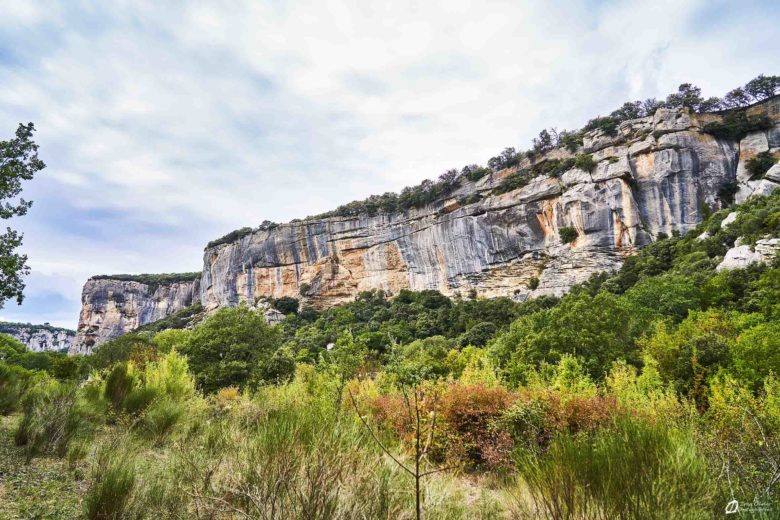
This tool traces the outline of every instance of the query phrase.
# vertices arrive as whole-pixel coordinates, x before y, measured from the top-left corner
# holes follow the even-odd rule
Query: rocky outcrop
[[[739,243],[739,239],[733,248],[728,250],[722,261],[716,268],[717,271],[744,268],[757,263],[769,263],[775,260],[780,252],[780,238],[759,239],[754,246]]]
[[[129,332],[140,326],[162,319],[197,302],[200,296],[199,279],[158,283],[151,281],[147,283],[128,279],[105,277],[95,277],[87,281],[82,292],[82,305],[76,339],[69,351],[70,354],[89,354],[93,347],[101,342]]]
[[[738,183],[746,158],[765,148],[780,127],[753,133],[738,142],[719,138],[702,131],[705,125],[719,119],[719,114],[697,114],[684,110],[659,109],[654,116],[625,122],[613,137],[597,131],[586,135],[580,152],[591,153],[596,166],[590,172],[572,168],[557,178],[538,177],[522,188],[496,195],[493,188],[514,171],[497,172],[475,182],[466,182],[448,199],[401,213],[308,220],[259,229],[205,249],[200,299],[207,310],[265,297],[302,296],[311,304],[323,306],[350,300],[360,291],[380,288],[392,294],[404,288],[416,290],[435,289],[449,295],[475,290],[482,296],[512,296],[519,298],[548,294],[559,295],[596,272],[616,270],[624,258],[662,234],[685,233],[699,224],[706,213],[722,208],[725,189]],[[558,231],[565,227],[575,228],[578,237],[568,245],[561,242]],[[476,193],[483,198],[470,204],[453,203]],[[574,156],[560,149],[554,151],[555,157]],[[770,117],[780,121],[780,114],[769,111]]]
[[[24,344],[31,352],[67,352],[71,349],[76,333],[72,330],[50,326],[49,324],[39,325],[16,323],[0,323],[0,333],[8,334],[14,337]]]

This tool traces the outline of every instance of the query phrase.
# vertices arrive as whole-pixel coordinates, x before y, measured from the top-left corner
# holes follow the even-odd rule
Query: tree
[[[745,84],[744,91],[755,101],[759,101],[775,96],[780,90],[780,76],[766,76],[762,74]]]
[[[223,387],[234,386],[242,388],[265,382],[263,376],[268,365],[272,363],[272,357],[282,342],[282,330],[277,326],[271,326],[267,324],[262,314],[242,305],[234,308],[222,308],[201,325],[194,329],[181,348],[181,352],[187,356],[198,386],[205,392],[213,392]]]
[[[513,383],[522,383],[529,369],[539,367],[542,363],[557,364],[564,354],[583,358],[585,369],[594,380],[600,380],[608,371],[614,361],[620,359],[635,364],[639,361],[633,335],[636,318],[628,308],[615,296],[606,292],[600,292],[593,298],[583,291],[576,291],[563,298],[558,305],[524,316],[512,323],[508,331],[496,337],[490,345],[491,354]]]
[[[728,109],[748,106],[751,102],[751,98],[742,87],[738,87],[727,93],[723,99],[723,106]]]
[[[543,129],[539,134],[538,138],[533,139],[533,150],[538,153],[542,153],[547,151],[553,148],[553,137],[547,129]]]
[[[671,108],[677,108],[686,107],[696,111],[709,111],[717,109],[722,102],[717,98],[712,97],[705,100],[701,95],[701,89],[698,87],[689,83],[683,83],[678,88],[677,92],[669,95],[666,100],[666,105]]]
[[[0,219],[9,219],[15,216],[23,216],[32,205],[32,201],[27,201],[21,198],[17,201],[13,201],[22,191],[21,180],[31,180],[37,172],[45,168],[44,162],[38,158],[38,145],[31,139],[35,129],[33,123],[20,124],[13,139],[6,141],[0,141]],[[18,247],[22,244],[22,235],[8,227],[6,233],[0,235],[0,309],[5,301],[14,297],[19,305],[23,302],[25,284],[22,277],[29,274],[26,255],[17,252]]]

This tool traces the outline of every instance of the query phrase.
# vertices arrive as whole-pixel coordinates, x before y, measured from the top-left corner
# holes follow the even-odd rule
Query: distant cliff
[[[754,119],[733,119],[734,112],[696,114],[688,109],[658,109],[651,116],[624,121],[612,130],[598,129],[582,133],[582,140],[573,146],[554,148],[532,158],[524,157],[508,167],[476,176],[459,175],[446,194],[420,205],[389,211],[375,210],[344,216],[332,216],[240,229],[206,246],[200,279],[151,291],[138,283],[92,279],[85,285],[77,345],[86,345],[121,334],[149,320],[174,311],[199,298],[205,310],[291,295],[319,308],[350,300],[361,291],[380,288],[392,294],[402,289],[436,289],[447,295],[509,296],[520,299],[546,294],[560,295],[597,272],[617,270],[626,256],[663,235],[689,232],[708,213],[757,193],[769,193],[780,185],[780,178],[755,176],[746,165],[759,154],[780,158],[780,97],[776,97],[739,112]]]
[[[8,334],[14,337],[26,345],[29,350],[33,352],[42,352],[46,351],[57,352],[68,352],[71,348],[75,338],[76,332],[72,330],[52,326],[48,324],[40,325],[4,322],[0,324],[0,333]]]
[[[186,274],[96,276],[87,281],[82,292],[82,307],[75,341],[69,352],[73,354],[89,353],[93,346],[105,340],[122,335],[146,324],[159,320],[175,313],[199,301],[200,295],[199,289],[200,273],[184,273]]]

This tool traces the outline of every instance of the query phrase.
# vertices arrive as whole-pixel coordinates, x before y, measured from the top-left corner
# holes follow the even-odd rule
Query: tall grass
[[[112,443],[102,446],[97,452],[90,478],[91,482],[84,499],[84,515],[91,520],[118,520],[135,517],[142,518],[143,516],[133,514],[132,500],[136,486],[136,473],[134,461],[127,450],[122,450],[116,445]]]
[[[535,517],[557,519],[660,519],[673,518],[688,519],[709,518],[712,505],[714,484],[708,475],[706,461],[698,452],[691,436],[687,433],[635,418],[620,418],[612,427],[588,436],[575,437],[567,435],[557,438],[544,455],[523,457],[519,462],[519,469],[527,491],[533,501]]]
[[[82,427],[80,415],[76,407],[77,388],[74,384],[60,383],[54,380],[45,380],[36,385],[25,397],[22,404],[23,416],[15,435],[15,441],[17,445],[24,446],[28,459],[40,454],[49,453],[55,453],[61,456],[65,454],[69,443],[74,436]]]

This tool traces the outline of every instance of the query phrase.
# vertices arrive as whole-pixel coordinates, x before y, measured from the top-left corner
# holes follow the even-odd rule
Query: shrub
[[[559,235],[560,239],[563,244],[567,244],[572,242],[576,240],[578,236],[576,229],[572,227],[560,227],[559,230]]]
[[[767,116],[759,116],[751,117],[743,110],[735,110],[725,114],[720,122],[709,123],[703,127],[703,131],[721,138],[738,141],[751,132],[767,130],[772,127],[772,122]]]
[[[751,158],[746,161],[745,166],[753,179],[762,178],[767,172],[776,162],[774,157],[769,151],[764,151]]]
[[[521,188],[527,185],[530,179],[526,172],[517,172],[503,179],[499,185],[493,190],[493,194],[496,195],[502,194]]]
[[[67,451],[70,441],[76,437],[84,437],[91,434],[91,425],[83,408],[77,405],[77,386],[71,383],[60,383],[54,380],[48,379],[40,382],[25,396],[22,406],[23,416],[15,435],[16,444],[24,447],[28,459],[41,454],[51,453],[63,456]]]
[[[304,297],[307,296],[311,289],[311,285],[307,283],[301,283],[299,289],[299,294]]]
[[[538,277],[531,277],[528,281],[527,285],[528,289],[533,290],[537,289],[539,286],[540,281]]]
[[[171,433],[174,427],[185,414],[186,410],[183,404],[169,397],[160,399],[151,404],[142,417],[141,426],[142,430],[154,440],[156,444],[161,444],[164,439]]]
[[[206,393],[214,392],[223,387],[234,386],[241,388],[257,385],[262,378],[262,372],[265,365],[282,343],[282,332],[279,327],[268,325],[262,314],[243,306],[232,308],[222,308],[194,330],[180,350],[186,356],[198,387]]]
[[[638,362],[634,339],[636,331],[632,324],[637,319],[615,296],[603,291],[592,297],[586,293],[577,291],[565,297],[555,306],[523,316],[511,324],[509,330],[497,336],[489,347],[491,354],[511,383],[521,383],[527,380],[529,372],[545,363],[557,364],[565,353],[575,352],[584,360],[585,372],[598,382],[617,359],[624,359],[630,362]]]
[[[489,173],[490,173],[490,169],[476,165],[467,165],[461,170],[461,174],[465,177],[470,181],[475,182],[477,181]]]
[[[461,347],[466,347],[470,345],[480,347],[484,347],[491,338],[494,337],[499,328],[492,322],[480,322],[472,327],[459,337],[459,343]]]
[[[202,272],[198,271],[197,272],[177,273],[145,274],[134,274],[99,275],[91,277],[92,280],[100,280],[104,279],[136,282],[147,285],[149,294],[154,293],[157,288],[162,285],[170,285],[176,283],[188,282],[200,279]]]
[[[298,299],[291,297],[283,297],[272,300],[272,306],[277,310],[285,314],[291,314],[298,313],[299,303]],[[303,289],[303,286],[300,288]]]
[[[608,116],[606,117],[599,117],[589,120],[583,130],[586,131],[590,131],[599,130],[609,136],[616,136],[619,123],[619,121],[614,118]]]
[[[105,390],[105,397],[112,405],[115,411],[122,411],[125,405],[126,399],[133,389],[136,383],[136,376],[134,372],[132,364],[126,363],[119,363],[114,366],[106,379]]]
[[[524,483],[537,509],[549,518],[706,518],[713,506],[713,484],[708,476],[706,461],[696,449],[691,435],[684,431],[671,430],[636,419],[622,418],[617,420],[613,428],[603,430],[592,436],[575,437],[567,435],[558,437],[543,455],[527,455],[520,458],[519,469]]]
[[[37,377],[33,372],[17,366],[7,364],[0,362],[0,415],[7,415],[19,410],[22,399],[35,382]]]
[[[84,515],[91,520],[102,520],[131,518],[132,501],[136,485],[136,470],[134,461],[125,450],[121,450],[116,446],[106,445],[99,450],[92,470],[89,487],[84,498]]]
[[[469,386],[461,385],[449,385],[441,400],[441,416],[446,425],[446,446],[451,455],[461,459],[473,466],[495,468],[507,466],[510,460],[509,455],[512,448],[512,439],[508,432],[500,428],[499,420],[515,398],[503,387],[486,387],[482,385]]]
[[[766,377],[771,373],[780,374],[780,323],[776,322],[761,323],[740,333],[732,347],[733,367],[733,372],[737,379],[749,388],[756,391],[761,388]]]
[[[574,167],[578,168],[587,172],[592,171],[596,164],[591,154],[578,154],[575,158]]]
[[[207,244],[205,249],[209,249],[236,241],[250,234],[255,230],[249,227],[244,227],[237,230],[231,232],[218,239],[211,241]]]

